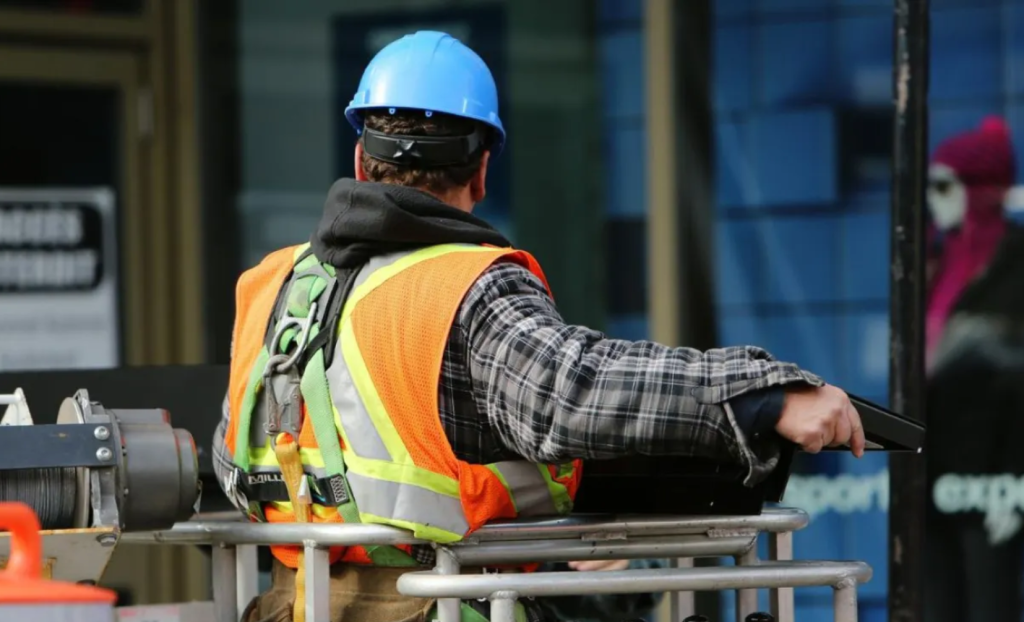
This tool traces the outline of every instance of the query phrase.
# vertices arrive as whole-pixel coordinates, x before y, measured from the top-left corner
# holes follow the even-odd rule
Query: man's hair
[[[363,151],[361,159],[361,165],[369,181],[388,183],[416,188],[438,194],[443,194],[468,184],[481,165],[483,149],[479,149],[467,163],[442,167],[422,168],[385,162],[377,159]],[[466,136],[477,130],[490,131],[483,124],[469,119],[436,112],[429,117],[420,111],[397,111],[393,114],[385,112],[368,111],[364,116],[365,127],[390,135],[449,136]]]

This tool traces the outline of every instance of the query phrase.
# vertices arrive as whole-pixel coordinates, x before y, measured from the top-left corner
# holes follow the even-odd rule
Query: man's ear
[[[354,162],[355,180],[362,182],[369,181],[362,166],[363,146],[361,140],[356,143],[354,154]]]
[[[471,179],[470,184],[470,188],[471,198],[474,204],[479,203],[486,197],[486,178],[490,152],[486,151],[482,155],[480,166]]]

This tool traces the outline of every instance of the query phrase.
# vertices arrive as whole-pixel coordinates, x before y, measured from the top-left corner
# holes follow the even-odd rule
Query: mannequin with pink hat
[[[983,121],[979,129],[952,137],[936,149],[929,172],[928,205],[933,227],[932,234],[938,243],[930,271],[926,339],[930,359],[951,309],[966,286],[988,264],[1005,229],[1004,205],[1007,195],[1014,182],[1016,162],[1008,128],[998,117],[989,117]]]
[[[1019,619],[1022,613],[1021,584],[1024,579],[1024,496],[1017,494],[1024,480],[1024,337],[1024,192],[1014,187],[1016,160],[1007,125],[1000,118],[986,118],[977,129],[946,139],[935,151],[929,173],[928,203],[933,241],[929,269],[926,334],[928,378],[927,411],[929,434],[926,458],[931,499],[926,539],[928,580],[925,592],[926,618],[930,622]]]

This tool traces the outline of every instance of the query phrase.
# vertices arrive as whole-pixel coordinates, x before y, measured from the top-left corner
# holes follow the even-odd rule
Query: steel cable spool
[[[50,530],[75,528],[75,515],[78,486],[76,468],[51,468],[43,469],[0,471],[0,500],[25,503],[35,511],[43,529]]]
[[[0,443],[9,442],[14,450],[0,453],[0,501],[22,502],[34,510],[44,530],[61,530],[113,526],[123,531],[145,531],[171,528],[174,523],[188,519],[195,513],[200,491],[197,453],[193,437],[185,430],[172,428],[169,413],[161,409],[108,410],[98,403],[90,401],[86,391],[81,390],[72,398],[66,399],[61,406],[55,425],[34,425],[30,419],[19,424],[0,426]]]

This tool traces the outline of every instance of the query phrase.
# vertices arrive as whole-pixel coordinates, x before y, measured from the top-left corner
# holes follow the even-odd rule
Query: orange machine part
[[[61,604],[108,604],[113,607],[117,595],[112,591],[94,587],[42,579],[42,552],[39,521],[34,511],[26,504],[14,502],[2,502],[0,506],[0,531],[10,531],[11,551],[6,569],[0,573],[0,610],[5,605]]]

